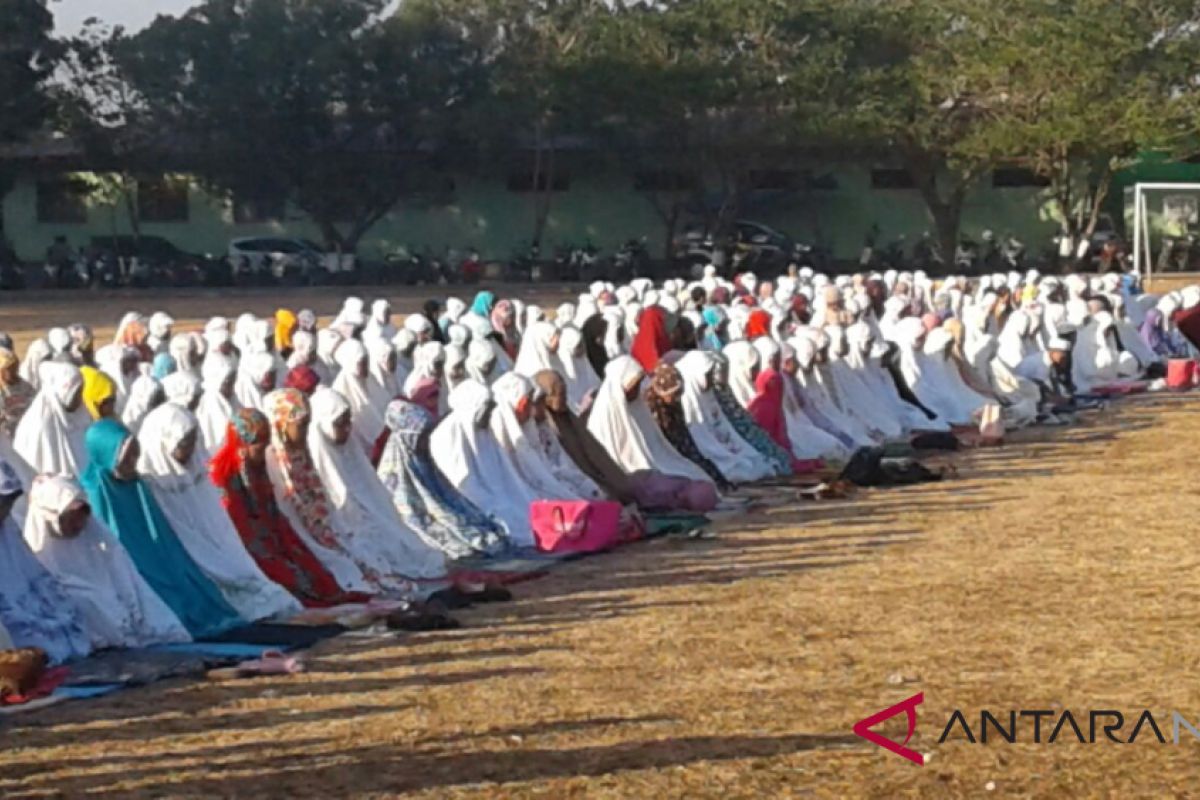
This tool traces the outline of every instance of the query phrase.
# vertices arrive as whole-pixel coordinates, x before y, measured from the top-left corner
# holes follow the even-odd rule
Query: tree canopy
[[[58,55],[48,39],[49,19],[43,0],[0,0],[0,140],[18,139],[39,128],[49,110],[45,81],[59,56],[70,81],[56,94],[60,124],[118,160],[145,165],[184,152],[188,170],[221,192],[241,198],[283,197],[312,217],[330,245],[350,250],[376,221],[427,185],[440,168],[502,151],[528,153],[538,200],[531,239],[538,241],[548,213],[559,142],[582,136],[635,170],[679,173],[646,189],[670,230],[684,207],[720,228],[735,219],[756,175],[799,152],[861,155],[907,170],[928,209],[944,251],[955,246],[964,200],[973,185],[1000,165],[1024,168],[1045,179],[1069,232],[1083,234],[1094,222],[1112,173],[1149,148],[1177,155],[1195,146],[1197,8],[1183,0],[405,0],[207,0],[179,18],[161,18],[140,34],[91,31]]]

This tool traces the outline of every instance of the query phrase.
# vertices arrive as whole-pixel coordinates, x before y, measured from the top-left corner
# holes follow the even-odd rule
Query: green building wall
[[[535,195],[509,191],[505,174],[453,175],[455,189],[447,202],[404,202],[365,236],[358,252],[363,259],[376,259],[400,247],[443,249],[476,247],[488,259],[505,259],[531,240],[535,217]],[[873,189],[870,164],[824,164],[813,170],[836,178],[836,189],[817,189],[753,198],[742,216],[771,225],[801,240],[821,243],[842,259],[856,258],[872,223],[880,228],[881,244],[903,234],[910,242],[932,226],[917,191]],[[630,238],[647,236],[652,254],[662,253],[665,227],[647,198],[633,189],[633,177],[598,158],[577,157],[569,161],[570,189],[554,194],[543,240],[543,253],[551,253],[556,245],[590,241],[608,253]],[[164,237],[187,252],[222,254],[230,239],[243,236],[284,235],[320,240],[318,229],[293,209],[279,223],[235,224],[230,202],[207,195],[194,183],[190,189],[188,221],[175,223],[142,222],[141,233]],[[22,176],[4,200],[4,229],[21,259],[39,260],[55,236],[64,235],[74,247],[85,246],[93,237],[131,232],[126,213],[95,205],[89,208],[86,224],[50,224],[37,221],[37,174]],[[1033,188],[994,188],[987,179],[969,195],[963,217],[963,234],[977,239],[984,229],[1017,236],[1034,252],[1040,251],[1058,227],[1048,215],[1040,189]]]

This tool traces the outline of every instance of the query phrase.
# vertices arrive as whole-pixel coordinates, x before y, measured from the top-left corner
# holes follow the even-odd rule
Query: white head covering
[[[349,442],[340,445],[335,442],[333,426],[338,418],[350,411],[349,402],[335,391],[321,388],[311,398],[311,422],[308,434],[308,444],[314,467],[324,486],[330,505],[330,522],[343,538],[343,545],[352,550],[356,562],[389,579],[408,580],[441,580],[447,575],[444,555],[422,539],[404,523],[393,503],[391,496],[375,472],[362,449]]]
[[[351,410],[354,438],[363,454],[372,453],[375,441],[384,429],[382,411],[395,395],[378,406],[373,403],[369,385],[370,360],[367,349],[360,341],[351,339],[344,342],[337,352],[337,358],[340,370],[331,387],[348,403]],[[372,341],[391,347],[377,338]],[[360,376],[359,372],[364,366],[366,376]],[[386,391],[381,386],[379,392]]]
[[[41,475],[32,484],[23,536],[39,562],[56,578],[80,613],[84,628],[95,648],[135,648],[164,643],[189,641],[190,637],[177,617],[141,577],[125,549],[111,532],[92,513],[82,533],[72,538],[62,537],[59,521],[62,513],[77,504],[87,504],[86,494],[76,482],[64,476]]]
[[[181,372],[175,372],[163,379],[161,384],[167,403],[186,409],[200,396],[202,389],[201,381],[190,374]]]
[[[401,391],[408,397],[416,387],[419,381],[431,379],[443,384],[445,357],[443,346],[437,342],[427,342],[418,346],[414,354],[414,366],[406,381]]]
[[[228,424],[231,420],[235,407],[236,400],[227,399],[221,392],[221,388],[237,373],[232,359],[217,352],[212,352],[206,357],[202,370],[202,390],[200,402],[195,413],[199,426],[204,447],[210,453],[216,452],[224,442]]]
[[[127,429],[134,433],[138,431],[145,416],[159,403],[164,399],[163,391],[159,382],[148,374],[143,374],[134,380],[130,388],[129,396],[122,413],[122,422]]]
[[[286,365],[289,370],[301,366],[307,366],[312,367],[317,360],[316,343],[316,337],[310,332],[299,330],[292,335],[292,351],[287,360]]]
[[[389,341],[394,337],[397,331],[391,320],[392,310],[391,303],[385,299],[377,299],[372,303],[370,315],[362,335],[363,341],[368,342],[372,339],[379,338]]]
[[[561,330],[557,357],[561,367],[561,372],[566,384],[569,404],[574,411],[578,412],[588,394],[593,392],[599,388],[601,381],[587,357],[581,331],[572,325],[566,325]]]
[[[272,388],[261,388],[267,376],[275,370],[275,359],[271,353],[259,351],[243,357],[240,363],[234,390],[239,403],[244,408],[263,410],[263,398]],[[276,382],[279,376],[274,375]]]
[[[30,343],[26,351],[25,357],[19,368],[19,374],[22,379],[35,389],[40,388],[40,378],[39,371],[40,365],[51,357],[52,353],[51,347],[47,341],[39,338]]]
[[[754,382],[754,372],[759,363],[760,358],[758,352],[753,345],[745,341],[735,341],[725,346],[723,353],[729,363],[728,376],[729,387],[735,397],[744,407],[749,405],[757,394]]]
[[[665,437],[652,416],[639,390],[636,399],[630,401],[626,398],[625,387],[641,380],[645,375],[644,370],[632,357],[619,356],[610,361],[606,367],[604,380],[588,417],[588,429],[619,466],[628,472],[651,470],[699,481],[712,482],[701,468],[678,453]]]
[[[538,499],[529,485],[518,479],[514,463],[492,435],[489,425],[495,406],[490,390],[482,384],[469,380],[456,387],[449,397],[450,412],[431,434],[430,448],[438,468],[457,489],[475,504],[503,522],[514,545],[526,547],[535,545],[529,520],[529,504]]]
[[[514,367],[515,372],[528,378],[543,370],[562,371],[562,367],[555,350],[551,347],[559,336],[558,328],[551,323],[539,320],[530,326],[523,337],[520,348]]]
[[[46,361],[39,368],[41,387],[15,429],[13,441],[13,448],[35,472],[66,475],[77,478],[89,462],[83,437],[93,421],[81,402],[75,411],[67,411],[66,404],[81,393],[83,380],[78,367],[68,363]]]
[[[485,386],[489,386],[495,375],[496,358],[493,348],[489,342],[473,339],[469,343],[466,356],[465,367],[468,379],[473,380]]]
[[[683,390],[681,403],[690,434],[701,454],[718,466],[721,472],[728,480],[738,483],[758,480],[775,474],[772,465],[736,432],[722,412],[719,404],[711,391],[711,374],[718,364],[712,354],[702,351],[690,351],[675,364],[683,379]]]
[[[537,497],[551,499],[574,499],[578,497],[576,489],[560,480],[540,449],[536,427],[532,420],[521,423],[516,414],[517,407],[525,397],[532,401],[534,386],[528,378],[512,371],[498,379],[492,388],[496,406],[489,421],[489,430],[515,468],[519,480],[528,485]]]

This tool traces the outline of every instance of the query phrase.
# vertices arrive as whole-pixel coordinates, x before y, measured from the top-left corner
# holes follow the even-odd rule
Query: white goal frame
[[[1200,183],[1175,182],[1169,183],[1160,182],[1152,183],[1139,183],[1134,184],[1134,221],[1133,244],[1133,263],[1135,274],[1144,279],[1147,284],[1151,281],[1154,262],[1150,242],[1149,217],[1147,210],[1145,191],[1165,191],[1178,190],[1194,192],[1200,195]]]

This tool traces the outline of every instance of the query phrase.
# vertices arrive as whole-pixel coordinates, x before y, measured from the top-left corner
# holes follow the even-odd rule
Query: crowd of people
[[[578,299],[550,311],[481,290],[470,304],[451,296],[397,322],[387,301],[349,298],[326,327],[311,310],[211,319],[201,330],[181,332],[166,313],[124,315],[111,342],[99,343],[84,324],[51,329],[18,357],[9,338],[0,333],[0,648],[40,648],[57,664],[101,650],[210,638],[253,622],[287,620],[306,610],[396,600],[417,626],[454,624],[444,611],[475,601],[504,600],[508,592],[460,565],[537,547],[529,510],[539,500],[617,501],[631,527],[647,512],[680,511],[702,514],[737,506],[742,485],[828,473],[864,449],[975,430],[1066,423],[1113,388],[1160,379],[1169,359],[1197,354],[1176,322],[1200,303],[1200,286],[1155,297],[1120,275],[1056,277],[1017,273],[933,281],[920,272],[827,277],[802,268],[768,282],[748,273],[728,282],[710,268],[701,281],[594,283]]]

